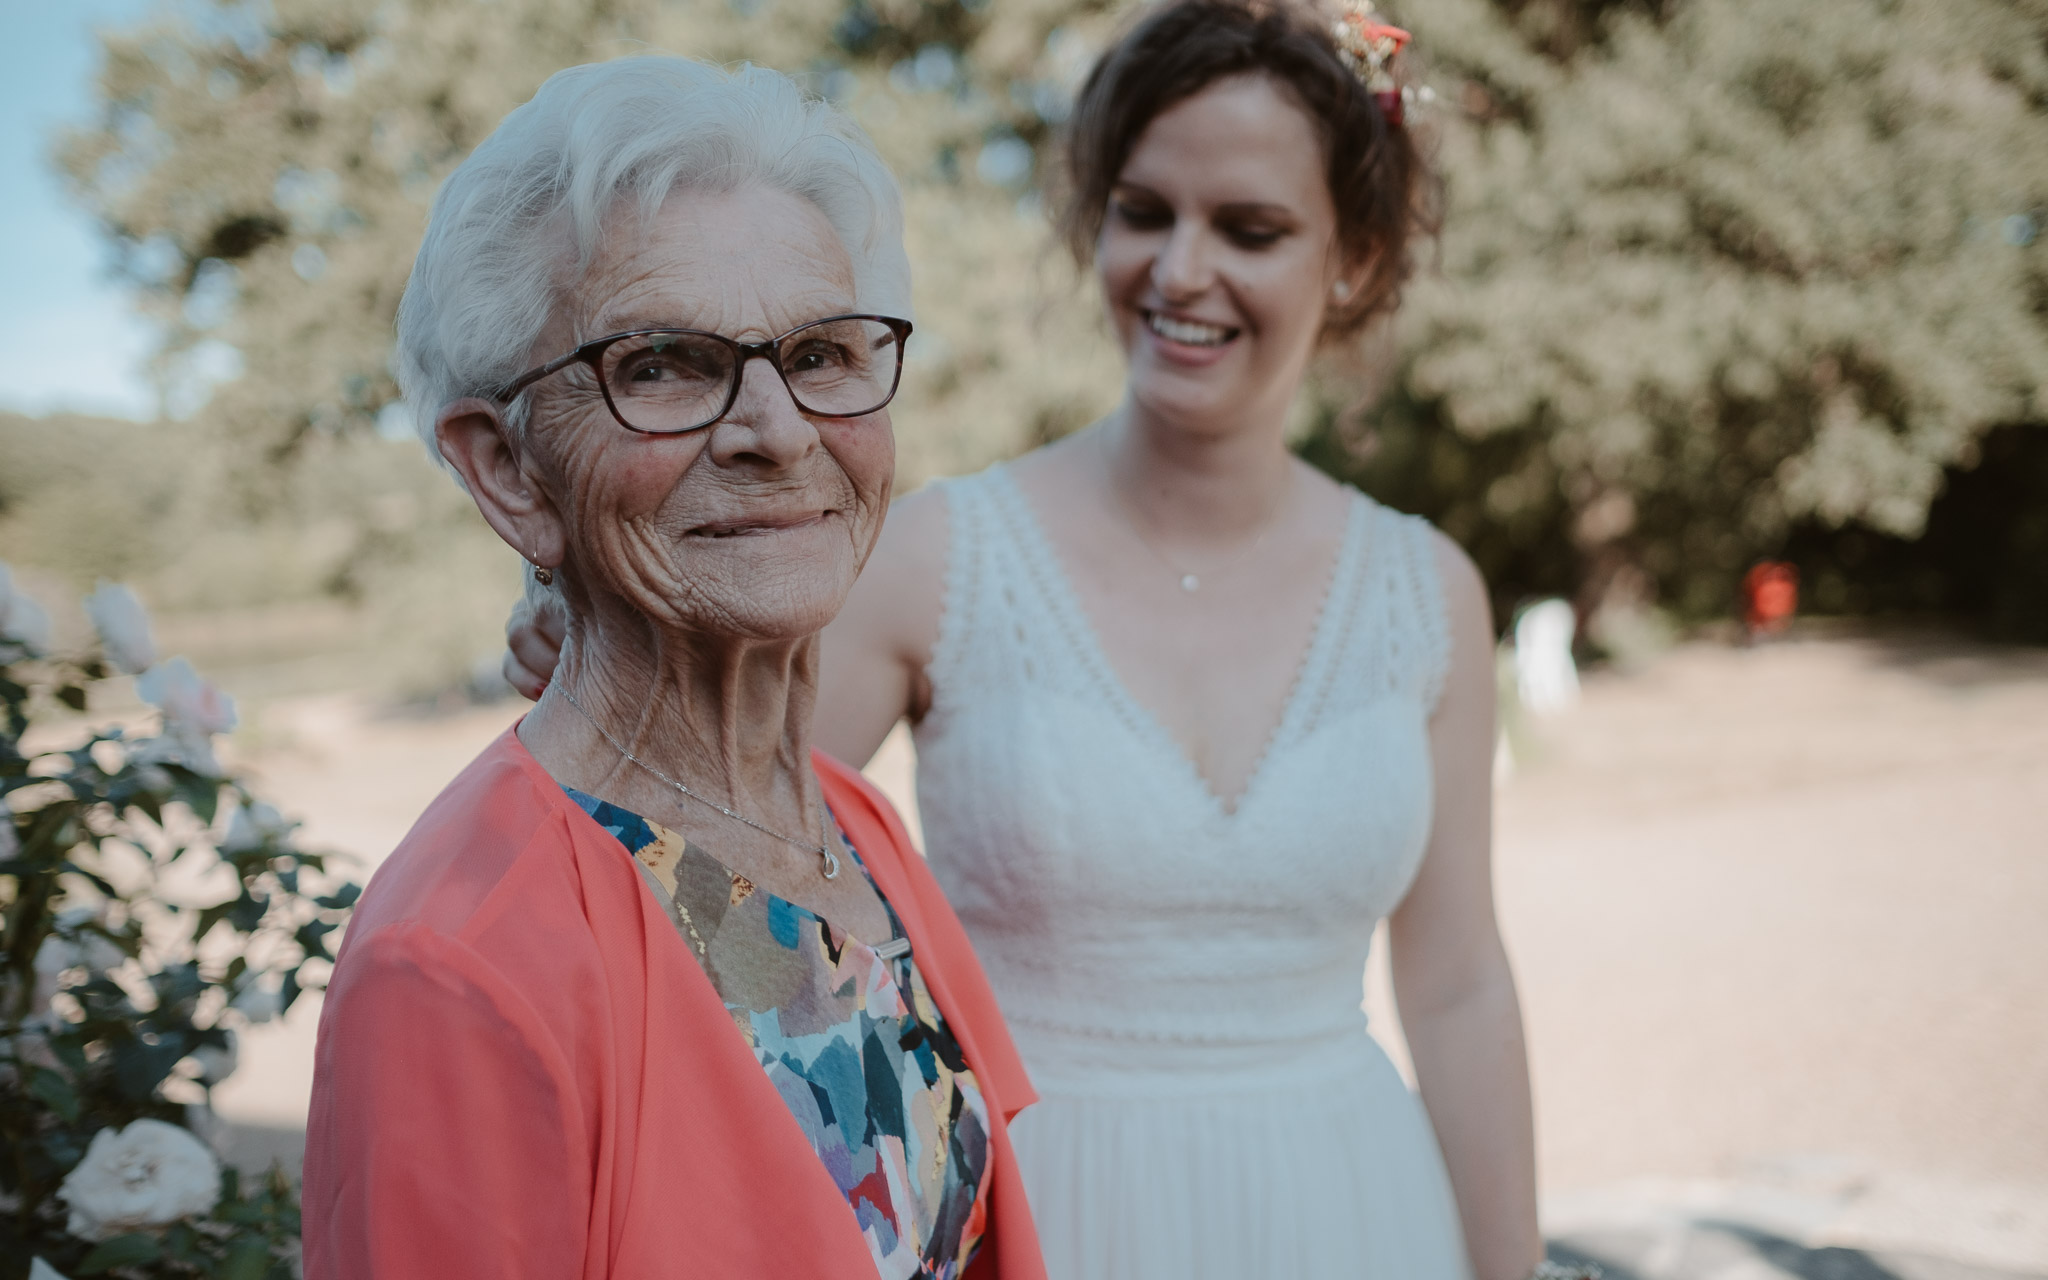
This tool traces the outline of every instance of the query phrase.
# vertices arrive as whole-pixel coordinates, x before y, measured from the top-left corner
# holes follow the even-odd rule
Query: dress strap
[[[1442,582],[1434,527],[1421,518],[1412,515],[1399,517],[1404,527],[1406,581],[1417,638],[1417,688],[1426,709],[1433,712],[1447,681],[1452,656],[1448,608]]]
[[[929,667],[935,715],[1019,681],[1034,682],[1045,677],[1051,612],[1032,562],[1031,529],[1019,527],[1014,483],[1000,463],[977,474],[939,482],[948,504],[948,560],[940,628]]]
[[[1384,695],[1412,696],[1432,712],[1441,692],[1449,664],[1448,622],[1445,615],[1432,528],[1425,520],[1390,510],[1363,494],[1354,492],[1353,525],[1345,563],[1345,579],[1333,585],[1336,617],[1329,651],[1314,673],[1318,681],[1304,732],[1326,717],[1344,714]]]

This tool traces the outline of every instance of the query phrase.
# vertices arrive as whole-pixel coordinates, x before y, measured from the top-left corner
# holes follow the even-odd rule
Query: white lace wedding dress
[[[942,628],[930,667],[934,704],[918,731],[918,794],[932,866],[975,942],[1042,1100],[1012,1130],[1052,1280],[1334,1280],[1461,1280],[1469,1274],[1449,1184],[1428,1118],[1367,1029],[1360,982],[1375,923],[1399,904],[1423,854],[1433,812],[1427,721],[1447,666],[1448,636],[1427,526],[1356,495],[1320,621],[1282,718],[1235,811],[1226,810],[1160,723],[1130,696],[1108,662],[1022,492],[1000,467],[948,484],[951,549]]]

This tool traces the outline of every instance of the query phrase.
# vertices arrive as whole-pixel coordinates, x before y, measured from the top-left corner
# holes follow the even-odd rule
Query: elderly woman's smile
[[[714,369],[698,363],[610,372],[579,362],[533,384],[529,444],[535,466],[562,495],[553,521],[537,519],[531,535],[536,564],[559,557],[566,590],[672,603],[657,613],[682,630],[731,626],[756,637],[809,635],[838,611],[879,531],[894,472],[893,438],[885,410],[850,419],[806,414],[787,385],[825,357],[799,348],[780,374],[768,359],[745,360],[729,410],[705,427],[667,431],[683,419],[624,429],[614,407],[630,414],[654,395],[644,387],[730,380],[729,355]],[[748,184],[726,192],[677,191],[645,220],[628,207],[615,213],[613,233],[530,352],[536,366],[597,337],[659,327],[721,335],[741,344],[764,343],[807,324],[856,311],[852,261],[816,206],[784,191]],[[892,341],[890,330],[872,324],[873,334]]]

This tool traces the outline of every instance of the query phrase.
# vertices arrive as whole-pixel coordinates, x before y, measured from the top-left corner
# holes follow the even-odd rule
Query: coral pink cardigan
[[[509,729],[439,796],[377,874],[354,915],[321,1014],[302,1196],[306,1280],[571,1280],[698,1277],[799,1279],[874,1276],[872,1257],[851,1210],[734,1027],[716,992],[618,843],[570,801]],[[1043,1280],[1045,1273],[1005,1125],[1034,1095],[967,938],[887,801],[853,770],[819,753],[813,759],[827,802],[901,920],[928,984],[977,1077],[993,1120],[988,1229],[969,1276],[981,1280]]]

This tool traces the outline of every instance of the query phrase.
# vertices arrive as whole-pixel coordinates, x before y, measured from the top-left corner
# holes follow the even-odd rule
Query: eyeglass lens
[[[616,412],[633,428],[648,432],[686,432],[711,423],[724,409],[739,375],[739,357],[733,346],[713,336],[688,332],[658,332],[621,339],[604,350],[600,369]],[[858,416],[881,409],[892,397],[900,367],[901,347],[893,327],[872,319],[845,318],[808,325],[781,338],[777,350],[784,380],[799,409],[826,416]]]

